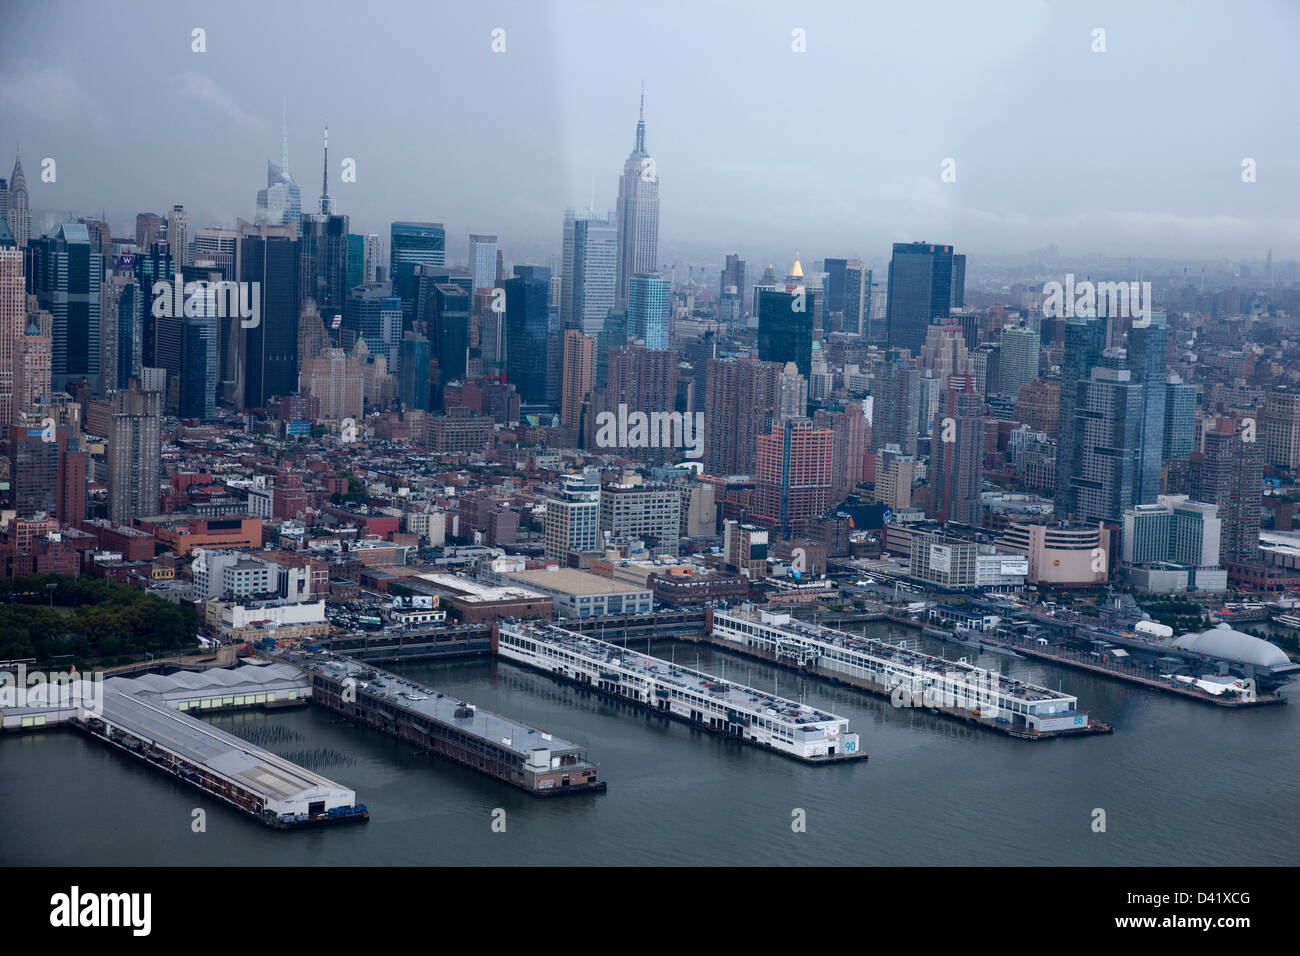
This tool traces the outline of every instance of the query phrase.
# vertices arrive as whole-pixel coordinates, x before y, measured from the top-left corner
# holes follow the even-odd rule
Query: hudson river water
[[[315,770],[354,789],[372,813],[368,824],[294,832],[276,832],[71,730],[0,736],[0,809],[6,821],[0,863],[38,865],[281,865],[600,864],[1099,865],[1300,864],[1297,818],[1300,801],[1300,706],[1234,712],[1131,687],[1037,661],[983,654],[980,664],[1077,694],[1084,709],[1116,726],[1113,736],[1031,742],[974,729],[924,711],[896,710],[887,701],[689,642],[654,641],[650,649],[743,683],[806,701],[849,719],[870,761],[814,767],[576,691],[539,673],[489,659],[406,665],[405,674],[449,693],[587,744],[609,786],[607,794],[542,800],[438,758],[414,756],[412,748],[309,707],[286,712],[217,715],[214,725],[260,735],[280,754],[311,752]],[[192,809],[206,808],[206,833],[191,832]],[[916,637],[881,623],[870,636]],[[493,810],[505,809],[506,832],[492,832]],[[806,832],[792,831],[795,809],[806,811]],[[1105,832],[1093,832],[1095,809],[1105,811]],[[948,657],[974,653],[950,643]]]

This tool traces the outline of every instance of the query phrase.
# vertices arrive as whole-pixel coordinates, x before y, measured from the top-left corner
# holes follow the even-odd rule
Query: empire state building
[[[637,274],[658,272],[657,251],[659,209],[657,169],[645,146],[644,95],[642,93],[640,115],[637,125],[635,145],[626,162],[620,178],[617,209],[618,237],[617,301],[619,310],[627,310],[629,278]]]

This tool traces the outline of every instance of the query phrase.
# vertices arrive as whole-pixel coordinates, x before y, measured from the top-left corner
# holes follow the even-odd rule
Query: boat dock
[[[1038,740],[1059,736],[1112,732],[1110,725],[1079,710],[1077,697],[974,666],[964,659],[957,661],[935,658],[913,650],[750,607],[725,610],[707,609],[705,639],[715,645],[772,663],[838,681],[889,699],[898,707],[922,708],[1020,739]]]
[[[551,625],[535,625],[507,621],[494,628],[493,647],[500,659],[522,664],[605,695],[630,702],[727,737],[743,740],[807,762],[826,763],[865,758],[857,734],[849,732],[848,720],[793,701]]]
[[[6,727],[31,729],[64,725],[79,729],[110,746],[216,798],[274,829],[292,829],[368,820],[367,806],[356,804],[354,791],[193,717],[190,713],[256,706],[266,708],[304,702],[312,691],[304,673],[287,664],[257,666],[246,664],[235,668],[93,681],[83,679],[59,686],[46,685],[42,699],[24,701],[21,707],[5,709],[2,716]]]
[[[305,662],[311,681],[313,702],[373,729],[506,782],[533,795],[545,797],[579,793],[604,793],[608,786],[598,775],[598,765],[588,760],[585,747],[387,672],[347,658]]]

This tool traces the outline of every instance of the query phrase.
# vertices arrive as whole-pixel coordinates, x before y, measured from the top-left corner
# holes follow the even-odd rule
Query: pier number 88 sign
[[[1076,725],[1081,725],[1084,719],[1083,715],[1075,715],[1073,722]]]

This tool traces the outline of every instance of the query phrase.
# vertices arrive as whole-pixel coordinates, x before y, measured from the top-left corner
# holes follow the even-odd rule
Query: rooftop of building
[[[643,591],[647,589],[630,586],[626,581],[619,581],[575,569],[552,566],[544,569],[506,572],[509,576],[537,586],[566,592],[574,595],[622,594],[634,591]]]

